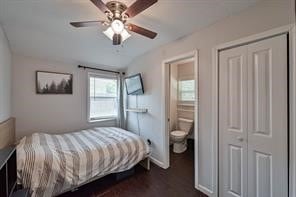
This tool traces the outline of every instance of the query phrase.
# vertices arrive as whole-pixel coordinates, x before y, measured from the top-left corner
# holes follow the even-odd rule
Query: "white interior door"
[[[287,46],[287,39],[286,35],[282,35],[251,44],[227,50],[220,52],[219,59],[219,197],[243,196],[247,197],[286,197],[288,193],[288,141],[287,137],[288,129],[288,107]]]
[[[287,35],[282,35],[248,45],[248,119],[248,188],[249,186],[248,196],[257,197],[286,197],[288,193],[288,103],[287,51]]]
[[[219,77],[219,156],[219,197],[236,197],[247,196],[247,116],[247,68],[247,48],[245,46],[220,52]]]

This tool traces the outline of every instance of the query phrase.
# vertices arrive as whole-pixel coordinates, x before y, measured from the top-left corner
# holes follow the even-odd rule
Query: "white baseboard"
[[[196,189],[211,197],[214,197],[214,195],[213,191],[212,191],[206,187],[203,186],[199,184]]]
[[[164,165],[165,164],[152,156],[150,156],[150,158],[151,162],[152,162],[158,166],[164,169],[166,169],[168,168]]]

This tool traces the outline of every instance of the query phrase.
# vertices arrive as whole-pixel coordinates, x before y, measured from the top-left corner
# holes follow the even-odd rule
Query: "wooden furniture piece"
[[[15,142],[15,118],[11,118],[1,123],[0,124],[0,197],[29,197],[29,190],[25,189],[16,191],[17,189],[17,171],[16,148],[13,146]]]
[[[1,149],[8,146],[13,145],[15,142],[15,118],[11,118],[1,123],[0,124],[0,149]]]
[[[17,172],[16,167],[17,169],[16,162],[16,151],[15,147],[6,147],[8,148],[1,149],[0,152],[0,196],[3,197],[7,197],[11,196],[14,191],[16,190]]]

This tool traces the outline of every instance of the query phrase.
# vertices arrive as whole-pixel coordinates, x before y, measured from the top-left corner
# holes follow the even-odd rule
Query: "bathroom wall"
[[[181,80],[191,80],[195,78],[194,73],[194,62],[192,61],[184,63],[177,64],[179,65],[177,67],[178,71],[178,81]],[[184,118],[194,120],[194,102],[183,102],[179,101],[178,103],[177,110],[177,118]],[[191,133],[189,136],[189,138],[194,139],[194,133],[192,132]],[[192,128],[192,130],[193,131],[194,128]]]
[[[178,129],[177,128],[177,114],[178,96],[178,64],[171,64],[170,67],[170,110],[170,131]]]
[[[190,80],[195,78],[194,73],[194,62],[189,60],[185,61],[183,61],[174,63],[170,65],[170,107],[169,111],[170,117],[170,131],[172,131],[178,129],[178,118],[183,118],[190,119],[194,120],[194,102],[184,102],[178,101],[178,81],[183,79],[184,80]],[[188,138],[194,138],[194,136],[193,131]],[[192,132],[193,130],[195,128],[192,128]]]

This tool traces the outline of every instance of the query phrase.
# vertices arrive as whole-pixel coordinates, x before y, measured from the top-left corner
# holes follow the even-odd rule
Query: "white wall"
[[[163,90],[161,89],[162,77],[162,71],[161,66],[163,60],[197,49],[199,50],[199,139],[199,183],[209,195],[214,189],[215,184],[212,169],[214,169],[213,162],[214,157],[212,153],[213,149],[212,132],[212,105],[212,48],[216,45],[258,33],[277,27],[289,24],[295,21],[293,13],[294,6],[291,0],[268,0],[270,1],[261,2],[255,6],[244,11],[237,15],[226,18],[217,23],[212,25],[184,38],[175,41],[146,54],[134,60],[128,67],[127,71],[128,75],[140,72],[143,75],[144,85],[146,91],[145,95],[139,97],[139,104],[148,108],[150,113],[141,116],[141,121],[142,135],[152,140],[152,157],[162,163],[165,158],[163,147],[163,143],[161,125],[161,95]],[[135,130],[136,119],[134,114],[128,115],[128,129]],[[133,98],[129,96],[128,103],[133,106]]]
[[[8,119],[11,115],[11,64],[11,54],[8,41],[1,25],[0,23],[0,122],[2,122]]]
[[[112,121],[108,122],[92,123],[91,124],[87,122],[87,71],[77,68],[77,65],[70,65],[57,62],[51,62],[33,58],[13,55],[12,62],[12,113],[15,118],[16,116],[16,137],[18,138],[36,132],[60,133],[74,131],[95,126],[114,126],[116,122]],[[36,94],[35,85],[35,73],[37,70],[69,73],[73,73],[73,95],[40,95]]]

